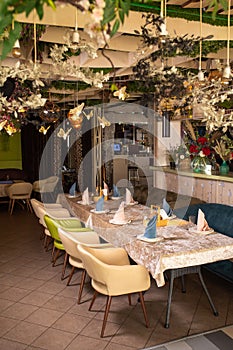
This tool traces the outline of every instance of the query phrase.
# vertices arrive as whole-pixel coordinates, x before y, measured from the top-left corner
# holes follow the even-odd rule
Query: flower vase
[[[220,175],[227,175],[229,172],[229,166],[226,161],[223,161],[222,164],[221,164],[219,169]]]
[[[206,165],[210,165],[211,164],[210,160],[206,157],[205,157],[198,156],[194,157],[191,163],[191,168],[192,168],[194,172],[199,173],[205,173],[206,171]]]

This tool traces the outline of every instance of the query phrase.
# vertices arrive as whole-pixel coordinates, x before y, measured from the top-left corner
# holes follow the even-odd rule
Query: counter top
[[[189,177],[200,178],[210,180],[223,181],[228,182],[232,182],[233,184],[233,173],[231,172],[227,175],[219,175],[215,174],[209,175],[201,173],[196,173],[191,170],[192,169],[188,170],[170,169],[170,167],[160,166],[150,166],[150,169],[154,171],[162,172],[167,173],[176,174],[180,176],[185,176]]]

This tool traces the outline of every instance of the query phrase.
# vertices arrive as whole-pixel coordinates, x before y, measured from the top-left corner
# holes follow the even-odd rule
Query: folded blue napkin
[[[116,185],[113,184],[113,197],[120,197],[120,193]]]
[[[96,211],[103,211],[104,201],[104,196],[103,196],[100,198],[99,199],[96,204]]]
[[[76,190],[76,182],[74,182],[72,186],[71,186],[69,190],[69,194],[72,196],[75,196]]]
[[[147,226],[145,230],[144,237],[149,238],[149,239],[156,238],[156,227],[157,215],[156,215],[151,219],[149,220],[151,221],[149,221]]]
[[[164,210],[169,217],[172,216],[173,212],[170,206],[166,200],[167,199],[163,198],[163,202],[162,205]]]

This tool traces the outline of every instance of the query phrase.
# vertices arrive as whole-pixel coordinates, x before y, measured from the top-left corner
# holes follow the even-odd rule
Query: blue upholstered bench
[[[196,204],[185,208],[181,208],[174,210],[174,214],[178,217],[183,219],[188,220],[189,216],[194,215],[197,217],[199,207],[204,213],[207,221],[210,227],[214,229],[217,232],[221,233],[230,237],[233,237],[233,207],[228,205],[213,203],[203,203],[201,204]],[[233,283],[233,261],[225,260],[205,265],[207,269]]]

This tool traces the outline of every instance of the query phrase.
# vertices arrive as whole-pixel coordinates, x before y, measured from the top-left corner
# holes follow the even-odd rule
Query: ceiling
[[[135,34],[135,30],[140,31],[144,23],[141,12],[135,11],[130,11],[129,15],[126,19],[124,25],[121,26],[117,34],[110,40],[109,45],[106,51],[106,55],[110,58],[115,68],[115,73],[117,77],[123,81],[132,75],[132,68],[142,55],[142,51],[140,50],[141,40],[140,36]],[[40,21],[36,15],[32,14],[28,17],[21,15],[17,16],[17,20],[24,23],[37,23],[46,25],[46,31],[39,40],[48,43],[64,44],[64,36],[68,29],[74,29],[75,25],[75,13],[74,8],[70,5],[64,6],[58,6],[55,12],[49,7],[45,9],[43,19]],[[196,36],[200,36],[200,23],[180,18],[175,18],[167,17],[167,29],[170,36],[189,34]],[[80,67],[99,68],[112,68],[109,60],[104,57],[101,50],[98,50],[98,57],[94,59],[90,58],[85,52],[77,56],[73,56],[69,59]],[[213,35],[212,40],[226,40],[227,36],[227,27],[222,26],[218,26],[202,23],[202,29],[203,37]],[[198,68],[196,59],[185,57],[170,58],[168,64],[188,68]],[[195,0],[167,0],[167,5],[177,5],[184,9],[199,9],[200,2]],[[87,14],[78,12],[78,28],[81,40],[90,40],[87,35],[83,30],[84,26],[90,20]],[[79,99],[83,99],[100,98],[101,91],[97,88],[91,87],[87,89],[79,92]],[[22,49],[24,55],[19,59],[23,62],[29,60],[33,46],[33,42]],[[51,71],[51,60],[48,56],[48,52],[44,52],[42,66],[44,71]],[[207,57],[212,59],[212,66],[215,58],[226,60],[226,49],[222,49],[216,54],[211,54]],[[74,93],[70,91],[62,91],[63,96],[61,102],[75,99]],[[10,55],[1,63],[4,65],[14,65],[17,60]],[[206,9],[211,0],[203,0],[203,8]],[[160,7],[160,1],[153,1],[155,7]],[[219,9],[219,15],[226,15],[223,9]],[[76,80],[67,75],[66,80]],[[233,40],[233,30],[230,31],[231,40]],[[233,49],[231,49],[230,55],[233,59]],[[57,90],[52,89],[51,93],[57,93]],[[203,61],[203,69],[205,69],[206,62]],[[231,5],[233,5],[233,0],[231,0]],[[135,98],[132,94],[130,98]],[[136,99],[139,94],[135,94]],[[233,14],[233,9],[230,13]]]

